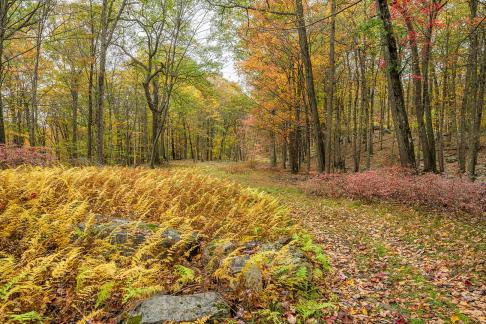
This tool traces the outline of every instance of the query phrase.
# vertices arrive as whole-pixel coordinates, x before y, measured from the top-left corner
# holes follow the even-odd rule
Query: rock
[[[238,255],[240,256],[235,256],[230,258],[229,263],[229,269],[232,274],[236,274],[241,272],[250,258],[250,256],[248,255]]]
[[[182,296],[176,296],[159,294],[141,302],[137,307],[124,316],[121,323],[130,324],[153,324],[167,322],[191,322],[203,318],[208,317],[212,320],[223,319],[230,316],[229,308],[222,296],[218,293],[214,292],[206,292],[197,294]]]
[[[123,219],[115,218],[103,223],[95,224],[88,229],[88,235],[91,235],[101,239],[108,239],[111,244],[115,245],[122,255],[127,256],[131,256],[140,246],[144,244],[149,237],[153,234],[148,225],[149,224],[136,222]]]
[[[282,246],[278,243],[266,243],[262,245],[261,245],[259,250],[260,252],[275,251],[275,252],[279,250]]]
[[[181,236],[178,231],[175,230],[175,229],[169,228],[162,232],[162,236],[163,240],[161,245],[165,248],[169,248],[175,245],[181,241]]]
[[[260,269],[256,264],[252,263],[250,264],[244,269],[243,276],[244,284],[245,288],[255,291],[259,291],[263,290],[263,278],[262,273]]]
[[[260,242],[256,240],[251,240],[253,241],[249,241],[244,244],[245,251],[246,250],[252,250],[259,246],[261,242]]]
[[[286,245],[292,241],[292,237],[288,236],[284,236],[280,238],[279,238],[277,242],[279,245],[284,246]]]
[[[204,248],[202,258],[204,263],[215,263],[212,261],[217,261],[221,260],[236,249],[238,247],[234,241],[212,241]],[[216,257],[218,257],[218,260],[212,260]],[[216,262],[218,266],[220,262]]]
[[[292,246],[288,246],[279,251],[272,261],[272,268],[274,268],[273,276],[278,280],[283,280],[283,284],[292,284],[287,278],[291,278],[302,280],[309,280],[312,274],[313,266],[307,259],[304,253],[298,247]],[[306,277],[302,277],[302,273],[306,275]],[[305,273],[301,271],[305,269]]]
[[[236,243],[233,241],[228,241],[230,242],[225,242],[219,246],[216,247],[216,252],[219,254],[226,255],[230,253],[236,249]]]
[[[127,220],[126,219],[116,218],[106,220],[98,216],[97,223],[88,228],[86,234],[89,236],[94,236],[100,239],[108,239],[111,244],[115,245],[122,255],[128,256],[133,255],[135,251],[149,239],[160,227],[159,225]],[[182,241],[182,235],[176,229],[168,228],[161,233],[161,241],[156,248],[159,251],[153,251],[154,255],[165,256],[167,251]],[[194,256],[194,253],[198,253],[200,244],[201,237],[197,232],[193,232],[183,246],[181,246],[181,251],[177,251],[180,256],[187,251],[190,251],[189,257]],[[78,231],[86,232],[86,224],[82,223],[77,226]],[[74,240],[80,237],[77,234],[73,239]]]

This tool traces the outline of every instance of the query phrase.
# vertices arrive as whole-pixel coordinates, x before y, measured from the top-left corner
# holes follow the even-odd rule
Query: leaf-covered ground
[[[268,192],[279,198],[281,202],[291,207],[293,217],[316,236],[330,258],[334,270],[331,296],[340,307],[329,320],[335,319],[341,322],[363,321],[368,322],[422,323],[427,322],[486,322],[486,223],[484,219],[467,215],[452,215],[422,212],[408,207],[386,204],[367,204],[343,199],[333,200],[306,195],[299,187],[305,176],[292,176],[287,173],[272,170],[224,164],[203,164],[196,167],[214,175],[231,179],[236,182]]]

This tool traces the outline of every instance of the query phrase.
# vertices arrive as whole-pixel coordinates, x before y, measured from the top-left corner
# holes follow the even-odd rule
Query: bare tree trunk
[[[3,49],[4,49],[4,32],[3,21],[0,24],[0,144],[6,144],[6,135],[4,123],[4,112],[3,97],[2,92],[3,94],[4,74]],[[6,13],[2,11],[6,8],[0,7],[0,16],[4,16]]]
[[[307,36],[302,0],[295,0],[295,11],[299,37],[300,52],[302,57],[305,73],[306,87],[311,114],[317,151],[317,172],[324,172],[325,160],[325,149],[317,105],[317,101],[314,84],[314,80]]]
[[[95,37],[94,19],[93,14],[93,5],[92,0],[90,0],[90,30],[91,34],[90,43],[90,62],[89,66],[88,87],[88,104],[87,137],[87,157],[91,162],[93,158],[93,100],[93,90],[94,86],[96,58]]]
[[[364,49],[358,48],[358,57],[360,73],[361,96],[360,101],[360,118],[359,125],[360,129],[358,141],[358,160],[357,164],[359,169],[357,171],[355,167],[355,172],[359,171],[360,164],[361,150],[363,139],[367,139],[367,133],[369,113],[368,111],[369,107],[368,99],[368,89],[366,77],[366,66]],[[363,38],[363,47],[366,47],[364,36]]]
[[[424,47],[422,51],[422,98],[423,104],[422,104],[425,114],[425,121],[428,150],[427,154],[429,155],[428,159],[430,163],[427,171],[436,172],[436,161],[435,142],[432,118],[432,112],[429,85],[429,65],[431,53],[431,49],[433,26],[437,11],[437,0],[433,0],[429,6],[429,19],[425,33],[425,38]]]
[[[336,0],[331,0],[331,25],[329,45],[330,46],[329,53],[329,69],[327,87],[327,129],[325,159],[326,164],[325,169],[326,173],[330,173],[332,161],[331,160],[332,132],[332,123],[333,109],[334,99],[335,77],[335,33],[336,25],[335,20],[336,4]]]
[[[158,140],[161,132],[159,122],[159,117],[157,112],[152,111],[152,148],[151,161],[151,165],[160,164],[160,157],[158,144]]]
[[[103,164],[104,162],[103,146],[104,134],[104,122],[103,118],[104,112],[105,82],[106,65],[108,48],[111,42],[114,31],[126,4],[127,0],[123,0],[123,1],[116,17],[109,17],[109,9],[114,3],[109,4],[109,0],[103,0],[102,4],[101,19],[100,50],[100,58],[97,89],[98,89],[97,114],[97,151],[98,163]]]
[[[270,132],[270,139],[271,143],[270,150],[270,163],[272,167],[276,167],[277,165],[277,153],[276,142],[275,133],[273,129],[271,129]]]
[[[97,159],[98,163],[103,164],[104,162],[104,157],[103,144],[104,137],[103,132],[104,120],[104,103],[106,60],[107,53],[108,47],[108,19],[107,15],[108,7],[108,0],[103,0],[101,19],[100,51],[100,60],[98,76],[97,89],[97,141]]]
[[[485,95],[486,81],[486,33],[483,29],[482,40],[482,59],[480,67],[480,71],[478,83],[478,92],[477,99],[473,108],[474,108],[472,122],[472,126],[469,146],[470,148],[470,157],[468,163],[468,173],[470,179],[474,180],[476,176],[476,169],[478,154],[480,146],[480,140],[481,124],[482,116],[484,108],[485,101],[484,99]]]
[[[38,23],[38,33],[36,39],[36,53],[34,67],[32,82],[32,108],[30,109],[30,113],[28,117],[29,121],[29,142],[31,146],[36,146],[35,135],[35,130],[37,122],[36,118],[37,114],[38,106],[37,93],[38,89],[39,69],[41,50],[42,40],[43,22],[41,18]]]
[[[467,130],[466,118],[468,112],[473,112],[476,100],[477,88],[477,63],[478,41],[478,37],[475,26],[472,24],[477,16],[478,0],[469,0],[470,14],[470,20],[469,49],[466,72],[465,88],[464,90],[463,99],[460,112],[458,156],[459,172],[463,174],[466,170],[466,152]]]
[[[352,142],[353,156],[354,168],[354,172],[359,172],[359,155],[360,153],[358,147],[359,136],[358,119],[358,97],[360,85],[359,80],[359,72],[360,71],[356,70],[355,85],[355,94],[353,106],[353,133]],[[357,59],[357,54],[355,57],[355,62]]]
[[[400,161],[402,166],[415,168],[416,165],[414,153],[413,142],[409,126],[407,113],[405,107],[404,97],[402,84],[399,72],[399,61],[396,40],[394,36],[389,9],[386,0],[377,0],[377,5],[380,17],[384,25],[385,57],[387,64],[387,71],[389,87],[389,93],[392,115],[395,126],[395,130],[400,156]]]
[[[444,64],[442,87],[442,96],[440,108],[439,113],[439,120],[437,132],[437,142],[439,147],[438,150],[438,154],[437,159],[438,157],[439,172],[443,173],[445,171],[444,158],[444,134],[445,114],[447,102],[448,77],[449,71],[447,61]],[[448,42],[448,36],[447,34],[446,46],[447,48]]]
[[[71,88],[72,106],[72,139],[71,158],[76,159],[78,156],[77,152],[78,148],[77,139],[78,141],[78,123],[77,119],[78,113],[78,104],[79,84],[76,76],[74,76],[74,80],[72,80]]]

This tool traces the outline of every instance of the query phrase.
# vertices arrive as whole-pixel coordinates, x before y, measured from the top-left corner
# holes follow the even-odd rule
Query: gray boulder
[[[240,255],[232,257],[229,261],[229,268],[232,274],[236,274],[241,272],[250,258],[250,256],[248,255]]]
[[[243,274],[243,276],[244,284],[245,288],[255,291],[259,291],[263,290],[263,277],[262,273],[260,269],[256,264],[252,263],[247,266]]]
[[[85,233],[89,237],[95,237],[99,239],[108,240],[111,244],[115,245],[122,255],[127,256],[133,255],[138,248],[142,245],[160,228],[159,225],[133,221],[119,218],[105,219],[97,216],[97,223],[87,228],[85,224],[83,223],[77,225],[77,230]],[[157,248],[159,251],[154,251],[156,255],[163,257],[167,254],[168,250],[180,243],[183,239],[181,234],[177,230],[172,228],[168,228],[161,233],[161,241]],[[201,237],[198,233],[193,232],[184,244],[177,248],[181,250],[176,252],[181,256],[183,252],[190,251],[190,256],[198,251]],[[73,241],[81,237],[77,233],[72,239]]]
[[[210,268],[218,267],[220,265],[220,261],[223,259],[237,248],[236,242],[232,241],[213,241],[207,244],[202,253],[202,259],[205,264]]]
[[[208,292],[182,296],[165,295],[161,294],[152,297],[143,301],[135,308],[127,313],[120,322],[126,324],[153,324],[167,322],[191,322],[203,318],[208,317],[212,320],[223,319],[229,317],[230,313],[228,305],[220,294],[215,292]]]

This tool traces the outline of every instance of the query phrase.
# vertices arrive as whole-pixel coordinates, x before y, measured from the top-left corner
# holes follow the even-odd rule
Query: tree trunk
[[[317,100],[314,85],[314,80],[307,36],[302,0],[295,0],[295,11],[299,36],[300,51],[305,69],[305,73],[306,87],[310,109],[312,116],[312,120],[317,151],[317,172],[324,172],[325,160],[325,149],[317,105]]]
[[[95,76],[96,52],[94,34],[95,34],[94,25],[94,18],[91,14],[90,29],[91,33],[90,44],[90,62],[89,66],[88,87],[88,105],[87,136],[87,157],[91,162],[93,158],[93,91]],[[93,13],[92,0],[90,2],[90,13]]]
[[[470,23],[471,25],[469,31],[469,49],[466,72],[465,88],[464,90],[463,99],[460,111],[459,136],[458,158],[459,170],[460,174],[466,172],[466,152],[467,130],[466,118],[468,112],[473,113],[476,102],[477,86],[477,63],[478,41],[478,37],[476,29],[473,23],[477,16],[478,0],[469,0],[470,14]]]
[[[103,132],[104,122],[104,114],[105,80],[106,63],[108,46],[108,20],[107,16],[108,4],[108,0],[103,0],[101,19],[100,51],[100,60],[98,76],[97,91],[98,98],[97,99],[97,160],[99,164],[104,164],[104,155],[103,146],[104,136]]]
[[[437,0],[433,0],[429,6],[429,19],[425,33],[425,38],[424,47],[422,51],[422,98],[425,115],[425,121],[428,149],[428,158],[430,162],[428,171],[436,172],[436,162],[435,141],[432,120],[432,112],[429,85],[429,65],[431,53],[433,25],[437,11]]]
[[[275,133],[273,129],[271,129],[270,132],[270,139],[271,143],[270,148],[270,161],[271,167],[276,167],[277,165],[277,151],[276,142]]]
[[[331,25],[329,45],[330,46],[329,53],[329,67],[327,93],[327,123],[326,150],[325,163],[326,161],[325,169],[326,173],[331,173],[331,157],[332,135],[332,123],[333,107],[334,99],[335,77],[335,33],[336,25],[335,20],[336,4],[336,0],[331,0]]]
[[[399,60],[396,40],[393,31],[388,5],[386,0],[376,0],[380,17],[383,22],[384,29],[385,57],[387,65],[387,72],[389,87],[389,99],[391,105],[392,117],[394,120],[396,136],[399,150],[400,162],[403,167],[407,167],[416,168],[413,143],[404,100],[403,88],[399,72]]]
[[[432,156],[426,128],[426,123],[424,122],[425,110],[424,106],[425,100],[423,100],[423,96],[428,96],[424,91],[429,89],[423,85],[423,76],[426,72],[422,73],[420,66],[420,61],[418,48],[416,34],[412,19],[408,12],[404,11],[402,13],[404,17],[409,35],[409,41],[411,52],[412,79],[414,90],[414,105],[417,122],[418,134],[421,149],[422,149],[424,161],[424,171],[433,171],[432,162]],[[424,63],[422,68],[425,68]],[[420,158],[419,163],[420,165]]]
[[[470,179],[474,180],[476,176],[476,169],[478,154],[480,147],[481,124],[485,101],[484,99],[485,95],[486,81],[486,34],[483,29],[482,42],[482,59],[480,67],[480,71],[478,83],[478,93],[476,102],[473,107],[474,109],[472,119],[472,126],[469,146],[470,148],[470,155],[468,163],[468,174]]]
[[[151,161],[151,165],[152,167],[157,164],[157,165],[160,164],[160,156],[159,152],[158,141],[160,134],[160,132],[159,117],[157,112],[151,111],[152,113],[152,148]]]
[[[78,96],[79,90],[78,81],[79,80],[75,79],[72,82],[71,88],[72,106],[72,141],[71,158],[76,159],[78,156],[77,152],[78,126],[77,115],[78,117]]]
[[[4,45],[5,40],[4,37],[5,31],[3,18],[0,21],[0,144],[6,144],[6,135],[4,121],[4,114],[3,95],[4,73],[4,63],[3,59]],[[0,18],[5,17],[6,13],[6,8],[3,4],[0,9]]]

